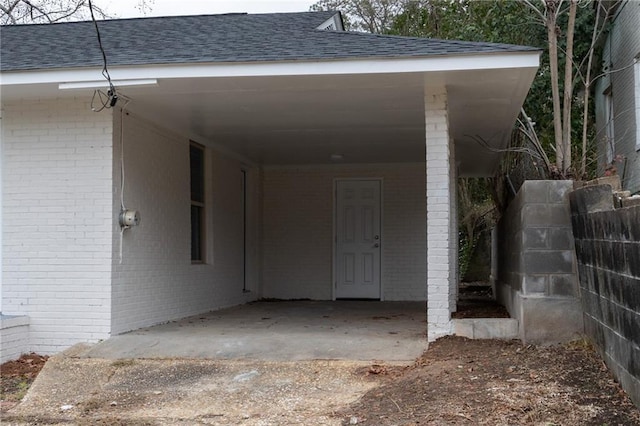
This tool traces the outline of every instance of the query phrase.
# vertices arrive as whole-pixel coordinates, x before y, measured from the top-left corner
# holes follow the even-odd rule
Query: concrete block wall
[[[433,341],[442,336],[452,334],[451,312],[455,311],[455,305],[457,286],[457,243],[456,196],[456,171],[452,143],[449,136],[447,105],[447,96],[444,88],[435,89],[427,88],[425,94],[426,160],[427,238],[427,286],[428,290],[427,305],[428,340]]]
[[[243,228],[241,171],[245,166],[239,161],[210,148],[206,148],[205,170],[206,262],[192,265],[190,250],[190,200],[189,137],[177,134],[153,122],[135,115],[117,113],[115,122],[114,158],[118,159],[113,166],[114,184],[111,202],[113,243],[113,290],[112,333],[116,334],[143,327],[247,302],[258,298],[257,265],[259,241],[257,232],[259,212],[256,188],[259,184],[259,175],[255,169],[249,169],[251,211],[249,215],[249,232],[248,251],[251,281],[248,286],[251,292],[243,292]],[[116,220],[120,209],[120,151],[123,145],[119,138],[121,122],[123,126],[125,176],[124,195],[125,207],[140,211],[141,224],[124,232],[122,243],[122,261],[120,261],[120,229]],[[195,141],[206,145],[206,141]]]
[[[3,103],[1,148],[2,166],[2,314],[28,317],[29,340],[19,352],[35,351],[44,354],[54,353],[76,343],[86,341],[92,342],[108,337],[110,333],[112,228],[112,116],[110,111],[95,113],[90,110],[90,98],[63,98],[48,100],[28,100]],[[2,345],[3,359],[7,348]]]
[[[512,317],[519,320],[519,336],[524,342],[549,343],[569,340],[578,336],[583,330],[582,318],[568,199],[568,194],[573,186],[572,181],[525,181],[520,190],[505,212],[498,225],[498,262],[497,293],[499,301],[506,306]]]
[[[640,406],[640,206],[613,209],[612,192],[608,184],[579,189],[571,193],[572,218],[584,313],[585,331],[593,341],[609,367],[636,404]]]
[[[265,167],[263,171],[263,296],[269,298],[330,300],[332,296],[333,196],[334,178],[382,178],[383,205],[382,210],[383,241],[382,287],[384,300],[426,300],[426,251],[425,242],[426,228],[424,163],[404,164],[355,164]]]

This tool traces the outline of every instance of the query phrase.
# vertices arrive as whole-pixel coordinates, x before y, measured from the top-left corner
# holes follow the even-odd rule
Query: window
[[[605,149],[606,157],[606,164],[608,165],[612,163],[615,155],[614,123],[614,111],[611,87],[604,91],[604,108],[605,130],[605,141],[606,145]]]
[[[204,193],[205,160],[204,159],[204,147],[192,142],[190,146],[190,177],[191,199],[191,259],[193,263],[200,263],[204,262],[204,247],[205,237],[204,220],[205,216]]]
[[[636,128],[636,132],[635,149],[640,152],[640,55],[635,58],[634,70],[635,72],[635,108]]]
[[[247,192],[248,174],[245,169],[241,169],[241,203],[243,218],[243,293],[249,292],[247,285],[247,238],[248,234],[247,229]]]

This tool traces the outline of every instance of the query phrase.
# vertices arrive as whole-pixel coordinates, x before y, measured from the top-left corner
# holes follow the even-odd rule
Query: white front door
[[[357,298],[380,299],[381,293],[380,284],[381,242],[381,182],[377,180],[339,180],[337,184],[335,212],[336,216],[336,252],[335,273],[336,279],[335,298]]]

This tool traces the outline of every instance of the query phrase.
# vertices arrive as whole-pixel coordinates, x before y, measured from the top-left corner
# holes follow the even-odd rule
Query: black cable
[[[104,93],[97,89],[94,93],[91,104],[91,109],[96,112],[99,112],[106,108],[111,108],[115,106],[118,100],[116,89],[112,82],[108,69],[107,58],[102,42],[100,31],[94,14],[92,1],[88,0],[88,2],[91,18],[95,28],[99,47],[100,49],[103,61],[103,68],[102,73],[109,85],[109,89],[106,95],[106,100],[104,97]],[[100,101],[101,107],[97,109],[93,106],[96,96]]]

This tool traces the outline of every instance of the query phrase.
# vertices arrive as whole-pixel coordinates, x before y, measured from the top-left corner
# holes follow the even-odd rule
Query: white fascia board
[[[235,63],[220,63],[110,67],[110,73],[113,80],[131,80],[177,78],[238,77],[325,75],[370,74],[433,72],[498,69],[538,68],[540,52],[525,52],[420,58],[336,60],[311,62],[307,61]],[[102,69],[98,68],[71,69],[4,72],[0,74],[0,85],[7,86],[11,85],[84,82],[100,80]]]

